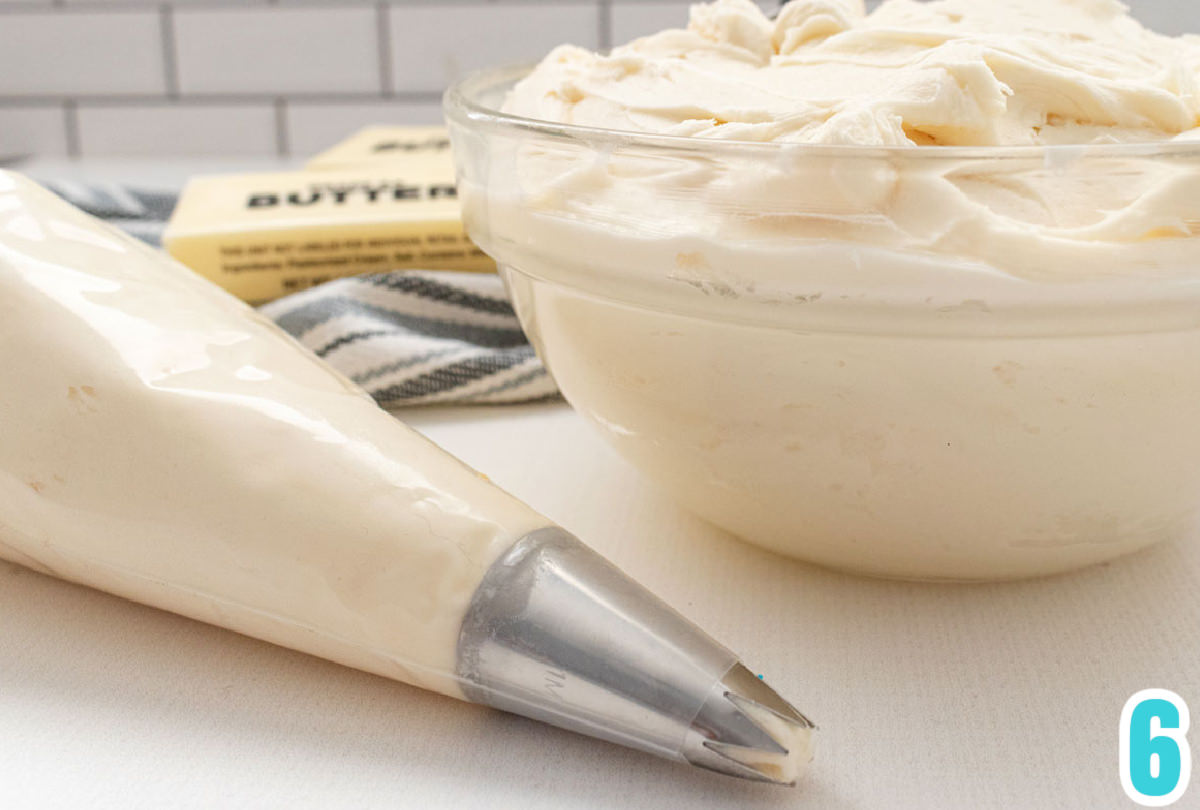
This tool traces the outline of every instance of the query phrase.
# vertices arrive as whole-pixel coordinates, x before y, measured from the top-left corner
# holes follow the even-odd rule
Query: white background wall
[[[685,21],[688,0],[326,0],[0,0],[0,157],[17,154],[66,155],[307,155],[327,146],[361,125],[383,122],[430,123],[440,121],[440,93],[447,83],[468,70],[494,63],[534,60],[562,41],[600,48]],[[1131,0],[1136,13],[1153,26],[1167,32],[1200,31],[1200,0]],[[766,10],[779,6],[777,0],[758,0]]]

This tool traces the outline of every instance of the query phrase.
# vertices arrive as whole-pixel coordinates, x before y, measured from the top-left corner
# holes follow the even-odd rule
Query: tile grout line
[[[67,150],[68,157],[77,158],[81,157],[81,143],[77,104],[75,101],[69,100],[63,103],[64,125]]]
[[[288,124],[287,105],[286,99],[282,97],[277,97],[274,102],[276,134],[276,147],[278,156],[287,158],[290,154],[290,145],[287,128]]]
[[[75,101],[85,105],[140,106],[150,107],[227,104],[236,105],[271,104],[279,98],[286,98],[290,101],[323,104],[354,103],[376,101],[380,98],[379,92],[352,92],[290,93],[284,96],[266,92],[240,95],[229,93],[202,93],[182,94],[177,98],[171,100],[160,94],[95,94],[83,96],[53,95],[0,95],[0,107],[47,106],[57,106],[67,101]],[[441,91],[407,91],[392,94],[392,98],[401,103],[421,104],[441,101]]]
[[[160,8],[160,24],[161,30],[163,59],[167,97],[171,99],[179,99],[180,89],[174,15],[174,8],[168,3],[164,3]]]
[[[390,97],[395,94],[395,90],[392,73],[393,67],[393,55],[392,46],[390,8],[389,4],[385,2],[379,2],[376,7],[377,46],[379,58],[381,94],[385,97]]]
[[[598,46],[601,51],[607,51],[611,49],[612,45],[612,4],[611,0],[599,0],[598,7],[598,29],[597,38]]]
[[[78,0],[51,0],[43,5],[7,2],[0,0],[0,16],[38,15],[46,13],[46,9],[53,9],[56,13],[104,14],[111,13],[116,14],[139,11],[152,12],[163,0],[107,0],[103,3],[85,2]],[[206,0],[202,2],[188,2],[189,8],[212,10],[252,8],[250,9],[301,9],[305,8],[328,9],[371,7],[376,0],[357,0],[347,3],[340,3],[335,0],[323,0],[319,2],[298,2],[285,5],[278,0]],[[516,5],[529,4],[529,0],[453,0],[464,5]],[[435,5],[442,0],[405,0],[398,5]],[[580,5],[584,0],[568,0],[568,5]]]

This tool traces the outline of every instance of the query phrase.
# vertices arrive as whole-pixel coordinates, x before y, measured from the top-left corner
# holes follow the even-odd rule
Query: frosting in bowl
[[[868,145],[1012,145],[1200,139],[1200,36],[1168,37],[1143,28],[1117,0],[887,0],[868,16],[861,0],[792,0],[772,21],[751,0],[719,0],[692,7],[687,29],[669,30],[628,43],[605,55],[566,45],[556,49],[511,93],[504,110],[521,116],[577,125],[722,139]]]
[[[1200,39],[1153,34],[1108,0],[886,0],[871,16],[849,0],[794,0],[772,21],[746,0],[693,5],[688,29],[662,32],[601,55],[564,45],[521,80],[482,77],[450,94],[448,108],[468,231],[506,275],[521,320],[568,400],[628,458],[691,510],[754,543],[818,563],[878,575],[931,579],[997,579],[1065,571],[1194,532],[1200,524],[1200,447],[1192,404],[1200,394],[1200,283],[1200,137],[1197,127]]]

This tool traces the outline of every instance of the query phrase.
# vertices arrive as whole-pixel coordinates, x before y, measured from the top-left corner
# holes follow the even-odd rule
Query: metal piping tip
[[[811,759],[813,724],[738,661],[736,656],[565,531],[550,527],[525,536],[491,567],[474,595],[458,640],[458,671],[465,694],[471,700],[723,774],[775,784],[794,784]]]
[[[739,662],[712,689],[707,700],[694,721],[683,751],[685,758],[695,766],[742,778],[784,785],[794,785],[803,774],[812,758],[814,724]]]

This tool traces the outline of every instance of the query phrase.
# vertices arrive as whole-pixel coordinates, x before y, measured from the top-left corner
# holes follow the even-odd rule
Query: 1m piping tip
[[[723,774],[778,784],[793,784],[810,761],[812,724],[739,662],[736,656],[567,532],[553,526],[525,536],[491,566],[473,597],[458,640],[458,675],[468,699]]]
[[[812,759],[814,724],[739,662],[711,689],[709,697],[694,721],[683,751],[685,758],[695,766],[738,777],[784,785],[793,785],[803,775]]]

